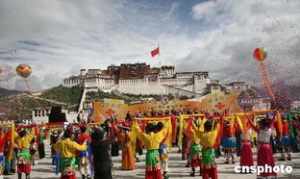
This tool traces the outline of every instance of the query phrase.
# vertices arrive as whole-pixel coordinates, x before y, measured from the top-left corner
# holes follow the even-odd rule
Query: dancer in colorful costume
[[[15,139],[16,148],[18,149],[17,158],[17,167],[18,179],[20,179],[22,178],[22,174],[23,172],[25,174],[25,178],[28,179],[30,178],[30,174],[32,169],[31,166],[31,161],[30,146],[31,142],[34,138],[34,136],[32,132],[28,133],[27,132],[25,129],[21,129],[18,133],[18,137],[17,135]]]
[[[191,137],[192,141],[190,149],[190,160],[192,171],[191,176],[195,176],[195,169],[198,167],[200,167],[200,171],[199,172],[201,176],[201,149],[200,140],[198,136],[197,135],[196,131],[199,131],[201,126],[201,124],[199,123],[203,122],[202,120],[200,121],[198,117],[197,118],[196,116],[188,128],[190,134],[191,132]]]
[[[45,142],[44,142],[46,138],[46,136],[45,129],[41,129],[38,137],[38,148],[39,158],[42,159],[45,157]]]
[[[90,179],[91,175],[91,167],[90,169],[91,164],[89,158],[90,152],[89,154],[88,150],[84,150],[86,151],[81,151],[79,155],[80,160],[79,161],[79,169],[82,176],[82,179]],[[88,147],[91,142],[91,138],[90,135],[87,130],[86,126],[83,123],[80,127],[80,130],[81,132],[79,136],[78,143],[82,145],[85,141],[87,144]]]
[[[190,167],[191,165],[191,148],[193,135],[190,129],[190,126],[192,126],[193,120],[192,116],[188,116],[188,118],[183,119],[185,123],[184,124],[183,128],[184,128],[183,134],[183,138],[182,155],[182,159],[187,161],[186,167]]]
[[[147,150],[146,157],[146,171],[145,178],[148,179],[162,179],[161,169],[160,167],[159,148],[160,144],[163,140],[165,137],[167,133],[167,126],[164,126],[159,132],[157,125],[150,123],[147,125],[144,132],[141,130],[136,120],[134,120],[133,126],[133,130],[138,134],[137,136],[143,141]]]
[[[122,126],[124,127],[119,127],[122,129],[117,132],[118,138],[118,139],[121,143],[122,147],[122,169],[125,170],[133,170],[136,168],[135,153],[136,155],[135,150],[136,138],[134,134],[135,133],[129,130],[131,129],[126,127]]]
[[[168,152],[169,152],[168,149],[168,141],[167,141],[169,133],[167,133],[167,134],[161,143],[160,146],[159,150],[160,158],[161,167],[163,171],[163,175],[164,179],[168,179],[169,178],[168,173],[168,159],[169,161]],[[161,122],[160,121],[157,125],[157,129],[155,130],[160,131],[163,127],[163,123]]]
[[[252,119],[245,118],[244,122],[241,127],[240,125],[240,129],[242,132],[242,139],[240,153],[240,166],[249,166],[249,167],[254,165],[253,159],[253,155],[251,142],[250,135],[251,126],[249,120],[254,120],[254,114]]]
[[[281,141],[282,147],[281,156],[281,160],[291,160],[291,143],[289,129],[289,122],[287,118],[284,118],[282,122],[282,132]],[[285,154],[286,152],[286,156]]]
[[[37,143],[35,138],[34,137],[30,143],[30,148],[29,152],[30,150],[31,159],[31,163],[33,166],[37,163],[36,160],[38,159],[37,152],[38,148]]]
[[[60,135],[58,130],[55,130],[51,132],[50,137],[51,154],[52,160],[52,165],[55,165],[56,161],[57,161],[56,158],[57,155],[55,149],[54,150],[54,145],[56,144],[59,139],[59,137]]]
[[[236,146],[235,127],[235,122],[232,120],[230,119],[225,121],[224,126],[223,134],[222,145],[224,149],[225,155],[225,159],[226,159],[225,163],[228,164],[230,163],[230,159],[233,164],[235,163],[234,154],[236,150]]]
[[[76,158],[77,151],[86,151],[87,149],[86,143],[81,145],[77,143],[71,139],[72,135],[72,129],[70,128],[68,128],[64,133],[63,139],[59,140],[54,146],[55,151],[59,153],[60,157],[60,165],[61,179],[76,179],[75,170],[75,156]]]
[[[200,130],[196,130],[199,135],[200,143],[202,146],[202,162],[201,160],[202,167],[201,165],[202,173],[202,178],[205,179],[209,179],[209,178],[213,179],[217,179],[218,177],[217,170],[217,166],[215,160],[215,149],[218,137],[220,129],[220,123],[222,123],[222,117],[220,122],[216,121],[208,120],[204,123],[204,131],[201,129],[203,129],[201,126]]]
[[[257,165],[263,167],[266,165],[273,167],[275,166],[275,162],[273,156],[272,146],[270,143],[270,141],[272,133],[273,120],[268,118],[264,118],[259,121],[259,127],[255,126],[251,120],[249,120],[250,123],[252,127],[258,134],[257,140],[258,144],[257,161]],[[257,177],[260,178],[268,178],[268,179],[273,177],[276,178],[276,173],[272,172],[264,172],[266,173],[262,173]]]
[[[177,120],[176,111],[172,110],[171,114],[170,118],[171,116],[172,131],[172,142],[173,146],[176,146],[177,144],[176,140],[177,136]]]
[[[16,131],[15,133],[14,124],[13,127],[10,128],[6,134],[6,138],[4,146],[5,146],[4,149],[5,163],[5,167],[4,174],[6,175],[10,174],[15,173],[16,169],[15,170],[16,153],[14,149],[15,147],[15,142],[14,144],[15,136],[14,138]]]

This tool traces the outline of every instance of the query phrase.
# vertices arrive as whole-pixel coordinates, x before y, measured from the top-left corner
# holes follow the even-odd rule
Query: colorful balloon
[[[256,48],[253,53],[253,57],[258,61],[264,61],[267,56],[267,55],[266,51],[262,48]]]
[[[32,69],[29,65],[25,64],[21,64],[17,66],[16,71],[18,75],[24,78],[26,78],[30,76],[32,72]]]

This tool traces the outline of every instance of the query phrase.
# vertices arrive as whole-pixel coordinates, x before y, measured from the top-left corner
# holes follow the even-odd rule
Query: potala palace
[[[136,63],[132,64],[122,64],[119,66],[112,65],[103,70],[101,69],[81,69],[80,74],[64,79],[63,84],[66,87],[83,86],[88,91],[94,91],[101,90],[106,92],[117,91],[121,93],[148,95],[162,95],[167,94],[191,96],[200,96],[206,86],[210,81],[208,72],[176,72],[174,66],[151,67],[145,63]]]

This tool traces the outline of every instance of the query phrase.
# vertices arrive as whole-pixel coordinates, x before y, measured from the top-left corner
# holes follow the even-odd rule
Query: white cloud
[[[216,7],[218,7],[216,3],[217,2],[211,1],[207,1],[202,3],[201,3],[194,6],[193,7],[192,9],[193,17],[198,20],[201,19],[202,19],[209,15],[215,14],[217,11]]]
[[[297,31],[300,27],[297,23],[300,19],[300,15],[298,10],[300,7],[300,2],[296,0],[291,1],[277,0],[254,1],[242,0],[238,1],[232,0],[216,0],[197,4],[192,9],[193,16],[196,21],[202,22],[213,30],[207,30],[204,34],[199,34],[199,37],[204,45],[197,48],[197,53],[191,52],[186,58],[190,63],[183,63],[187,70],[196,59],[202,59],[204,66],[219,73],[218,77],[230,80],[241,78],[241,80],[259,80],[257,65],[253,59],[252,54],[253,49],[257,47],[265,47],[268,52],[267,64],[270,69],[271,79],[283,79],[290,80],[294,82],[297,77],[297,72],[300,66],[298,61],[299,55],[299,31]]]

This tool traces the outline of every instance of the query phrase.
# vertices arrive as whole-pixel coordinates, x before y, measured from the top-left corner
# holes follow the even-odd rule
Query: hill
[[[14,95],[21,93],[23,92],[20,91],[7,89],[5,88],[1,88],[0,86],[0,96],[2,97]]]
[[[8,118],[13,120],[18,119],[31,119],[32,111],[37,108],[44,108],[53,105],[52,103],[39,99],[34,98],[31,96],[25,93],[17,95],[4,97],[0,99],[0,107],[7,110],[3,111],[7,114],[4,115]]]
[[[7,114],[8,118],[15,119],[20,118],[27,119],[31,119],[32,111],[37,108],[44,108],[58,105],[63,106],[67,108],[74,107],[76,108],[79,103],[81,97],[82,89],[78,87],[70,88],[66,88],[62,86],[58,86],[53,88],[52,88],[42,92],[40,95],[34,95],[29,93],[23,93],[18,91],[8,90],[5,89],[1,90],[0,107],[7,110],[5,110]]]
[[[83,90],[81,87],[76,87],[70,88],[64,87],[61,85],[50,89],[43,92],[42,93],[39,97],[43,98],[57,101],[68,104],[69,105],[78,105],[80,102],[81,97]]]

